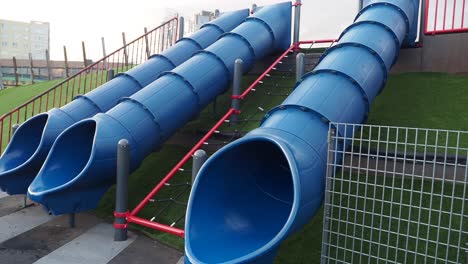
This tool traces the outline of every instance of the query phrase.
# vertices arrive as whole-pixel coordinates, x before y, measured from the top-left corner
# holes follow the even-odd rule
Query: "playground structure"
[[[354,23],[343,32],[335,46],[327,50],[314,70],[302,78],[292,93],[281,105],[267,113],[260,126],[242,138],[226,146],[207,160],[194,183],[187,210],[185,254],[189,263],[201,263],[250,262],[269,263],[273,261],[280,243],[293,233],[300,229],[317,213],[323,202],[326,170],[328,122],[336,122],[360,124],[365,122],[372,102],[385,85],[391,66],[396,62],[401,45],[412,46],[416,37],[419,1],[386,1],[372,3],[363,8],[357,16]],[[242,225],[228,225],[225,216],[235,216]],[[355,131],[338,131],[339,135],[353,135]],[[217,241],[225,241],[221,246]]]
[[[285,107],[281,106],[271,112],[263,121],[262,128],[254,131],[239,141],[230,145],[213,156],[203,169],[194,185],[194,190],[188,212],[187,233],[182,230],[170,226],[166,226],[136,217],[136,215],[141,209],[167,182],[181,167],[180,162],[171,172],[147,197],[135,210],[128,214],[124,212],[116,214],[117,218],[122,218],[131,223],[135,223],[167,232],[186,237],[187,255],[187,263],[211,262],[220,261],[218,258],[229,256],[224,250],[222,256],[214,254],[213,249],[215,249],[217,239],[213,239],[213,243],[208,245],[196,241],[191,239],[190,232],[191,228],[195,228],[199,230],[216,226],[214,221],[210,226],[208,220],[213,221],[217,219],[211,216],[210,219],[203,218],[204,214],[198,214],[198,221],[195,213],[190,210],[195,205],[193,201],[200,193],[207,194],[210,192],[200,191],[196,188],[204,188],[198,182],[209,174],[209,170],[219,162],[223,165],[227,166],[235,161],[230,162],[227,158],[221,155],[228,155],[228,157],[236,158],[236,163],[239,164],[239,157],[249,161],[255,160],[255,157],[249,158],[249,151],[235,155],[224,154],[231,148],[237,148],[238,145],[241,150],[233,150],[236,151],[245,151],[242,146],[245,144],[254,144],[258,140],[260,145],[264,144],[266,151],[270,156],[264,154],[265,160],[258,160],[263,164],[258,166],[258,170],[254,169],[257,172],[266,167],[271,169],[270,175],[281,172],[281,169],[273,169],[277,166],[282,166],[281,162],[275,161],[277,157],[287,157],[288,162],[285,166],[291,166],[289,161],[293,160],[291,153],[301,153],[294,151],[290,152],[285,150],[295,148],[301,145],[290,145],[290,140],[280,141],[281,135],[271,136],[269,131],[279,130],[287,130],[295,127],[283,122],[292,116],[302,117],[309,121],[291,122],[293,123],[316,124],[317,127],[309,127],[314,133],[301,132],[298,134],[308,137],[304,141],[311,140],[318,145],[312,153],[320,153],[321,158],[317,158],[317,161],[322,160],[322,162],[319,169],[312,171],[318,175],[314,178],[321,184],[311,183],[302,185],[304,189],[299,192],[307,197],[300,200],[316,209],[303,208],[303,211],[299,211],[297,218],[293,219],[285,224],[278,221],[269,226],[265,226],[266,229],[262,233],[267,234],[265,239],[268,240],[270,232],[275,233],[273,226],[277,224],[276,229],[281,229],[283,225],[287,225],[291,228],[285,231],[281,231],[281,238],[275,238],[274,243],[266,243],[268,247],[264,247],[254,253],[249,255],[243,259],[239,252],[230,252],[231,256],[238,257],[234,262],[245,261],[257,261],[269,263],[274,257],[276,249],[282,238],[298,229],[307,221],[320,205],[323,192],[325,169],[326,152],[327,146],[328,127],[323,120],[329,120],[343,122],[348,122],[361,123],[365,118],[368,107],[362,107],[370,104],[380,88],[384,86],[385,78],[387,72],[396,60],[396,55],[401,44],[406,41],[405,45],[410,45],[412,37],[405,37],[411,27],[414,36],[416,25],[410,21],[415,22],[417,8],[410,3],[407,3],[403,6],[398,6],[402,9],[397,12],[392,4],[383,7],[377,4],[367,6],[358,16],[356,23],[343,33],[338,42],[334,40],[324,41],[331,43],[333,47],[326,52],[317,68],[311,73],[305,76],[295,89],[294,93],[284,103]],[[323,85],[318,86],[319,82],[330,82],[329,86],[334,87],[333,82],[340,83],[343,87],[347,87],[334,92],[342,93],[349,90],[350,95],[345,98],[357,98],[352,102],[356,103],[356,107],[351,107],[347,109],[361,109],[358,111],[346,111],[345,113],[355,119],[349,119],[345,116],[335,115],[340,113],[336,107],[327,111],[326,107],[319,108],[314,105],[320,105],[320,101],[314,101],[318,98],[320,99],[326,97],[321,95],[312,97],[316,99],[308,101],[309,96],[302,96],[301,92],[305,91],[305,87],[310,88],[310,83],[317,85],[319,91],[327,86]],[[298,188],[297,182],[308,182],[297,178],[291,178],[293,179],[290,183],[285,173],[276,177],[281,184],[276,185],[261,179],[256,183],[267,184],[260,188],[266,193],[275,191],[279,194],[272,197],[277,197],[276,201],[289,200],[280,195],[288,196],[291,200],[290,203],[294,205],[295,210],[301,206],[293,202],[291,197],[298,199],[295,195],[289,196],[288,191],[279,190],[276,186],[291,186],[289,192]],[[309,42],[299,42],[295,40],[295,44],[288,48],[262,76],[251,86],[241,94],[232,96],[234,100],[243,100],[253,89],[255,92],[255,86],[262,82],[262,79],[270,75],[271,70],[276,70],[283,60],[297,50],[300,44],[305,44]],[[365,71],[376,72],[375,76],[380,76],[372,81],[366,80],[360,72],[356,71],[348,72],[351,67],[347,66],[346,60],[354,55],[366,61],[361,65],[370,65],[374,63],[375,67],[369,66]],[[216,133],[217,129],[225,122],[239,113],[237,108],[231,108],[228,112],[190,152],[186,155],[182,161],[184,163],[205,143],[209,137]],[[140,151],[145,154],[134,154],[139,152],[133,148],[140,146],[135,141],[130,143],[132,150],[132,161],[131,166],[133,170],[136,167],[143,157],[153,150],[157,143],[146,146]],[[265,210],[273,208],[284,209],[285,214],[278,214],[273,210],[267,210],[277,218],[278,215],[287,215],[290,209],[279,206],[258,206],[252,211],[253,217],[257,218],[261,216],[267,217],[266,212],[262,212],[259,208]],[[107,148],[109,153],[112,157],[112,162],[109,163],[108,168],[115,168],[116,159],[115,146],[120,138],[133,138],[129,135],[123,136],[120,134],[114,138]],[[249,245],[262,243],[262,240],[252,234],[248,237],[252,240],[243,238],[241,244],[245,247],[229,247],[243,252],[248,252]],[[65,213],[82,211],[75,201],[72,207],[62,206],[63,204],[58,203],[56,208],[67,208],[62,211],[57,209],[56,213]],[[240,206],[233,206],[240,210],[250,210],[245,205],[250,203],[255,204],[251,198],[256,197],[253,189],[252,196],[249,196],[249,202],[239,202]],[[234,76],[234,60],[240,57],[234,56],[230,59],[229,64],[225,64],[229,71],[230,76]],[[393,47],[388,47],[379,50],[379,40],[385,43],[395,43]],[[384,20],[390,16],[393,18],[398,17],[402,18],[399,24],[391,19],[396,24],[389,24],[390,22]],[[232,184],[232,187],[237,187],[244,192],[251,189],[241,184]],[[350,136],[354,130],[338,131],[340,136]],[[381,36],[373,38],[374,42],[362,36],[370,32],[374,32],[373,36]],[[279,149],[287,153],[282,155],[275,147],[268,146],[270,142],[275,142],[276,146],[281,146]],[[237,171],[233,168],[228,170],[231,176],[243,168],[241,166]],[[401,4],[401,1],[375,1],[378,2],[391,2],[396,5]],[[244,57],[243,60],[248,66],[252,65],[250,60]],[[180,124],[187,122],[192,117],[188,115]],[[217,184],[215,180],[209,180],[207,184]],[[256,145],[252,148],[256,151],[262,149]],[[320,118],[316,118],[313,113],[320,113]],[[276,119],[284,119],[281,123],[273,121]],[[310,166],[297,166],[300,168],[308,168],[310,172]],[[307,136],[313,134],[317,139],[312,139]],[[201,231],[205,234],[214,235],[220,235],[207,232]],[[351,78],[350,82],[346,84],[344,79]],[[341,98],[338,96],[330,96],[326,98]],[[321,92],[333,92],[333,90],[329,89]],[[292,175],[305,175],[296,170],[297,174]],[[98,197],[90,197],[94,201],[98,200]],[[406,23],[401,21],[408,20],[407,26],[402,26]],[[205,199],[212,199],[212,196],[205,196]],[[191,220],[197,226],[191,226]],[[334,103],[333,106],[345,104]],[[214,208],[214,210],[221,210],[224,208]],[[108,185],[104,185],[103,189],[107,189]],[[207,241],[207,235],[202,238]],[[375,14],[380,12],[387,15]],[[168,131],[175,131],[174,127]],[[346,146],[339,146],[339,150]],[[217,186],[211,189],[218,190]],[[235,235],[235,232],[226,234]],[[135,127],[130,124],[128,128]],[[323,42],[322,41],[316,41],[311,43]],[[259,228],[254,230],[259,233]],[[320,182],[320,174],[323,178]],[[263,134],[262,130],[268,133]],[[320,130],[323,133],[316,133]],[[230,197],[235,201],[234,196]],[[260,222],[262,219],[255,219]],[[392,42],[387,40],[392,38]],[[358,64],[354,59],[354,64]],[[305,149],[309,147],[305,144]],[[53,206],[48,208],[53,210]],[[192,247],[196,248],[193,252]],[[295,108],[294,105],[300,105]],[[286,114],[287,118],[282,116]],[[214,250],[221,253],[220,250]],[[230,78],[227,74],[225,77]],[[305,94],[309,93],[308,89]],[[331,63],[332,59],[336,59]],[[246,67],[246,71],[250,68]],[[306,160],[303,162],[311,162]],[[272,166],[264,166],[269,164]],[[305,212],[301,216],[301,212]],[[236,241],[228,239],[228,241]],[[365,34],[361,33],[364,30]],[[210,99],[214,98],[211,95]],[[166,136],[161,139],[166,139]],[[238,214],[243,216],[243,213]],[[167,122],[160,122],[166,124]],[[220,157],[223,158],[219,161]],[[87,209],[83,206],[84,210]],[[81,124],[87,121],[83,121]],[[151,109],[151,107],[146,108]],[[220,173],[215,174],[220,175]]]

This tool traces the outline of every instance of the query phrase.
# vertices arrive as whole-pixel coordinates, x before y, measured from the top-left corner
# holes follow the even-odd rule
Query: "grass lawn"
[[[45,91],[61,81],[61,78],[56,80],[48,81],[34,84],[15,87],[13,87],[6,89],[0,90],[0,116],[6,113],[25,102],[37,95]]]
[[[368,123],[386,125],[459,129],[468,130],[468,118],[463,111],[468,100],[468,94],[464,91],[468,84],[468,77],[457,75],[431,73],[391,74],[387,87],[377,99],[373,105]],[[323,213],[322,209],[303,230],[292,236],[282,244],[275,263],[319,263],[321,250],[322,226]],[[259,121],[266,112],[259,109],[267,110],[279,104],[291,90],[295,82],[293,76],[284,80],[271,79],[271,82],[266,82],[261,86],[246,99],[242,106],[242,115],[238,118],[247,120],[234,129],[248,131],[258,126]],[[142,166],[131,176],[130,204],[132,208],[183,155],[185,149],[181,147],[168,145],[160,153],[154,153],[146,159]],[[214,124],[230,105],[230,90],[217,99],[217,113],[213,113],[211,104],[199,115],[198,119],[191,122],[182,129],[183,133],[199,130],[207,131],[210,125]],[[149,235],[163,242],[183,250],[183,241],[174,236],[142,228]],[[114,188],[106,195],[97,211],[98,215],[106,217],[110,220],[114,202]],[[184,206],[179,204],[160,216],[160,221],[169,224],[183,214]],[[145,208],[141,215],[150,218],[161,211],[167,203],[148,206],[151,210]],[[159,199],[178,196],[182,185],[177,189],[167,188],[166,192]],[[245,88],[255,78],[251,76],[246,76],[243,83]],[[186,174],[187,178],[174,180],[179,183],[190,180]],[[185,202],[187,195],[183,194],[177,200]],[[183,219],[175,225],[183,228]],[[222,130],[229,131],[233,127]]]
[[[468,83],[468,76],[456,75],[441,73],[407,73],[403,74],[396,74],[390,76],[387,86],[377,98],[373,104],[368,121],[369,124],[432,128],[442,129],[461,130],[468,131],[468,120],[467,109],[468,95],[467,91]]]
[[[33,116],[72,101],[78,94],[84,94],[90,91],[106,81],[107,76],[107,72],[90,72],[80,78],[76,78],[64,83],[52,91],[40,98],[34,100],[34,102],[23,108],[6,117],[0,125],[0,133],[4,133],[0,138],[2,151],[6,148],[9,138],[10,124],[21,123]],[[52,87],[62,81],[60,79],[31,85],[21,86],[0,90],[0,116],[8,112]]]

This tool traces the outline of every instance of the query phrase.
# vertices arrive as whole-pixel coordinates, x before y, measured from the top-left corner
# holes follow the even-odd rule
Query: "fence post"
[[[66,46],[63,46],[64,54],[64,59],[65,73],[67,79],[69,76],[69,68],[68,64],[67,53]]]
[[[126,39],[125,34],[126,33],[122,32],[123,47],[124,47],[123,49],[125,62],[125,66],[128,66],[128,57],[126,45]]]
[[[115,72],[113,68],[112,68],[108,70],[107,73],[107,81],[109,81],[113,79],[115,75]]]
[[[148,39],[148,32],[146,27],[144,27],[145,44],[146,56],[148,60],[150,56],[149,42]]]
[[[88,67],[87,66],[87,62],[86,53],[85,44],[83,40],[82,42],[82,50],[83,56],[84,68]]]
[[[302,6],[301,0],[296,0],[295,4],[293,5],[295,6],[294,13],[294,28],[293,43],[297,43],[299,42],[300,34],[300,22],[301,8],[301,4]]]
[[[32,55],[33,54],[29,53],[29,57],[30,69],[30,75],[31,83],[34,84],[34,78],[33,63]]]
[[[50,81],[52,79],[51,72],[50,57],[50,55],[48,49],[45,50],[46,62],[48,74],[48,80]]]
[[[17,61],[15,56],[13,56],[13,64],[14,68],[15,82],[15,86],[18,86],[19,84],[19,78],[17,68]]]
[[[185,21],[183,20],[185,20],[183,16],[180,16],[179,19],[179,31],[178,29],[179,35],[179,39],[182,39],[184,36],[185,25]]]
[[[207,154],[204,150],[200,149],[196,151],[193,156],[192,173],[192,184],[194,181],[199,171],[202,166],[206,161],[208,159],[208,155]]]
[[[360,12],[363,8],[363,1],[365,0],[358,0],[358,12]]]
[[[118,142],[117,157],[117,174],[116,195],[115,214],[114,212],[115,219],[114,226],[115,230],[114,237],[114,241],[123,241],[127,240],[127,222],[126,218],[128,210],[128,182],[130,162],[130,147],[129,142],[125,139],[123,139]]]
[[[296,57],[296,82],[300,81],[302,78],[304,74],[305,68],[305,64],[304,60],[305,54],[303,53],[298,53]]]
[[[237,59],[236,58],[234,67],[233,84],[233,89],[232,94],[233,96],[231,104],[231,107],[239,111],[240,109],[240,99],[236,97],[239,96],[241,93],[242,74],[243,68],[243,62],[241,59]],[[238,114],[233,114],[235,115],[231,115],[230,119],[232,124],[234,125],[237,123],[238,119]]]
[[[325,248],[328,243],[328,235],[325,234],[328,229],[329,221],[328,219],[329,215],[329,210],[328,206],[330,201],[330,193],[328,188],[330,188],[331,180],[333,176],[333,172],[334,168],[331,164],[335,163],[333,160],[334,156],[335,128],[330,126],[327,143],[328,143],[327,156],[327,163],[326,182],[324,202],[323,229],[322,238],[321,259],[321,263],[325,263],[326,258],[325,253]]]
[[[104,37],[101,37],[102,46],[103,56],[105,58],[107,56],[105,46],[105,41]],[[103,63],[104,65],[104,69],[107,69],[108,65],[107,64],[107,59],[105,59]]]

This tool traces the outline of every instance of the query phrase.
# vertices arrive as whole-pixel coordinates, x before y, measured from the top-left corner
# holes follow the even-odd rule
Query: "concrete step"
[[[1,243],[10,239],[34,228],[53,219],[53,217],[45,213],[40,206],[31,206],[21,210],[17,211],[7,215],[0,217],[0,243]]]
[[[130,232],[127,240],[122,242],[117,242],[113,241],[114,228],[111,224],[100,223],[95,226],[83,234],[35,262],[35,264],[61,264],[65,263],[72,264],[82,264],[87,263],[106,264],[132,243],[136,240],[136,235]]]
[[[76,227],[69,228],[69,219],[67,215],[59,216],[50,216],[38,205],[30,205],[26,208],[22,208],[23,196],[4,196],[0,198],[0,263],[29,264],[33,263],[44,264],[67,263],[74,264],[109,263],[113,264],[144,263],[176,264],[183,254],[175,249],[165,246],[158,242],[129,231],[129,240],[122,242],[113,242],[114,230],[112,224],[106,223],[92,214],[84,213],[76,215]]]

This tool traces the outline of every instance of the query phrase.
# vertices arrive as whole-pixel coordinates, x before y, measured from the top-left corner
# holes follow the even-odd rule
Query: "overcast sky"
[[[94,60],[102,57],[101,44],[101,37],[105,38],[108,53],[122,45],[121,32],[126,32],[128,41],[142,34],[145,26],[149,29],[159,24],[170,14],[177,12],[185,16],[190,16],[201,10],[213,10],[217,8],[223,11],[248,8],[254,3],[261,5],[283,2],[274,0],[242,0],[230,1],[208,0],[181,0],[173,1],[151,0],[116,0],[110,1],[88,0],[71,1],[57,0],[2,0],[0,11],[0,18],[4,19],[24,21],[37,20],[51,23],[51,59],[63,60],[62,46],[66,44],[70,59],[81,60],[81,41],[85,41],[87,48],[87,55]],[[311,39],[336,38],[344,28],[351,23],[357,11],[357,0],[303,0],[301,39]]]

